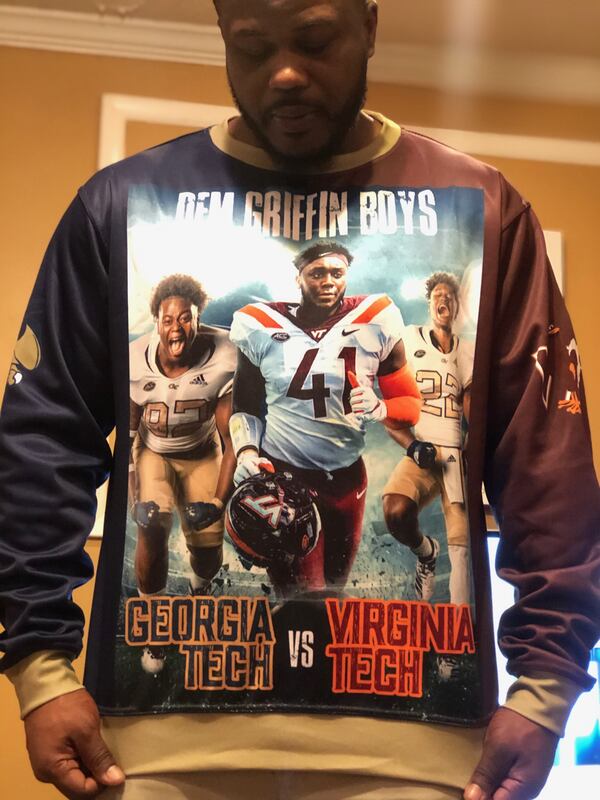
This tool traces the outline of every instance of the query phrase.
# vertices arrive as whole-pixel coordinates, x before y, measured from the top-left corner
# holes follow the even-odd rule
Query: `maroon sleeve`
[[[500,576],[515,586],[516,604],[502,616],[499,632],[500,644],[512,675],[529,675],[540,672],[568,678],[587,689],[594,683],[587,673],[589,653],[600,635],[600,494],[593,464],[579,354],[571,323],[547,257],[543,233],[529,205],[516,207],[505,225],[502,236],[500,277],[489,402],[489,421],[485,480],[487,493],[500,526],[500,542],[496,566]]]

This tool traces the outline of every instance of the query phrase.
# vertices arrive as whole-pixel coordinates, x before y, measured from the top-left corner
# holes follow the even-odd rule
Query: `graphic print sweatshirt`
[[[590,688],[587,657],[598,636],[598,486],[593,470],[578,347],[548,260],[541,229],[530,207],[496,170],[381,118],[381,136],[363,151],[338,157],[320,174],[281,174],[262,151],[232,140],[225,125],[186,136],[103,170],[80,189],[50,243],[19,335],[0,422],[0,594],[2,665],[16,684],[24,713],[77,685],[68,662],[81,651],[83,619],[71,593],[92,575],[83,547],[95,515],[95,489],[111,474],[87,654],[85,684],[106,717],[196,714],[226,725],[231,711],[275,719],[281,714],[476,726],[487,720],[498,702],[481,483],[500,526],[498,573],[515,586],[516,605],[502,616],[499,640],[517,682],[509,705],[559,733],[577,692]],[[136,549],[150,530],[168,540],[167,581],[155,588],[136,563]],[[239,481],[226,454],[241,456],[251,442],[275,471]],[[391,409],[408,394],[398,375],[405,367],[418,391],[421,425],[392,418]],[[393,508],[398,496],[412,504],[423,548],[415,554],[406,544],[409,521]],[[198,579],[208,552],[223,547],[223,565],[204,583]],[[191,450],[185,444],[199,428],[212,430],[209,445]],[[239,439],[238,420],[254,429],[254,439]],[[193,515],[217,509],[205,527]],[[431,462],[418,458],[429,443],[435,454]],[[116,426],[114,457],[105,439]],[[367,405],[356,407],[356,389]]]

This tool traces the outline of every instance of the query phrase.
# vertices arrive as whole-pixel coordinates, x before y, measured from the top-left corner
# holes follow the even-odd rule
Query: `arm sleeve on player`
[[[265,382],[259,368],[250,361],[244,353],[240,351],[238,355],[237,369],[234,378],[232,396],[232,406],[233,412],[241,412],[264,420],[266,401],[265,402],[266,393]]]
[[[146,353],[151,337],[147,334],[141,336],[129,344],[129,350],[130,378],[129,384],[130,396],[131,401],[142,409],[147,401],[147,393],[143,390],[147,382],[144,379],[144,367],[147,355]]]
[[[396,344],[403,338],[405,327],[400,309],[392,302],[375,318],[379,325],[381,345],[381,361],[384,361],[391,353]]]
[[[263,422],[256,416],[242,412],[236,412],[231,415],[229,423],[229,428],[233,449],[236,456],[243,450],[250,448],[260,451],[260,447],[264,428]]]
[[[72,600],[72,591],[93,576],[92,563],[83,548],[93,524],[96,510],[96,489],[106,478],[112,459],[106,438],[114,425],[114,417],[108,341],[108,284],[106,248],[78,195],[63,217],[46,253],[25,316],[20,343],[25,335],[30,343],[37,342],[37,359],[28,358],[18,343],[0,418],[0,620],[6,629],[0,636],[0,648],[5,654],[0,664],[4,671],[37,651],[59,651],[73,658],[82,650],[83,613]]]
[[[233,381],[237,364],[237,350],[228,337],[225,340],[221,339],[218,357],[219,357],[219,362],[224,374],[223,376],[225,381],[218,394],[219,399],[231,393],[233,388]]]
[[[422,400],[414,376],[406,363],[401,369],[390,374],[377,377],[387,410],[387,420],[394,422],[400,422],[412,426],[418,422],[422,405]]]
[[[571,324],[546,254],[543,233],[530,207],[524,207],[505,226],[502,240],[500,277],[488,401],[488,437],[486,445],[485,486],[501,530],[496,569],[501,577],[516,587],[516,603],[502,616],[499,628],[500,646],[508,660],[508,672],[517,676],[548,675],[571,682],[581,689],[589,689],[594,682],[587,672],[590,651],[600,634],[600,554],[598,532],[600,525],[600,494],[594,470],[583,387]]]
[[[263,357],[264,351],[270,340],[271,333],[256,318],[242,310],[234,313],[230,334],[230,339],[248,359],[254,366],[259,367]]]
[[[218,393],[218,397],[219,399],[231,393],[233,388],[233,375],[221,388]]]
[[[459,345],[458,363],[459,373],[459,378],[463,391],[467,390],[471,387],[473,376],[474,350],[473,342],[461,338]]]

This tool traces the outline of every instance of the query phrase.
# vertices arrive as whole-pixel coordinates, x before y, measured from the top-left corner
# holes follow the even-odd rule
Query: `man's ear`
[[[220,5],[219,0],[213,0],[213,4],[215,11],[217,24],[222,34],[223,32]]]
[[[376,38],[378,23],[378,6],[376,0],[367,0],[366,17],[366,23],[369,46],[368,53],[370,59],[375,53]]]

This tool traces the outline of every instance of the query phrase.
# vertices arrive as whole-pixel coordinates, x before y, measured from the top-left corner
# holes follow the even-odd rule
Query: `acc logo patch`
[[[417,358],[421,358],[425,356],[426,355],[426,351],[424,350],[419,350],[415,352],[414,355]]]
[[[285,342],[289,340],[290,339],[290,335],[288,333],[284,332],[277,332],[272,335],[272,340],[279,342]]]
[[[155,382],[151,381],[150,380],[143,388],[143,390],[147,392],[151,391],[155,388],[156,384]]]
[[[31,371],[37,368],[41,360],[41,348],[38,340],[32,329],[27,325],[23,334],[16,343],[13,358],[10,367],[7,381],[8,385],[17,385],[22,381],[23,377],[22,368]]]

